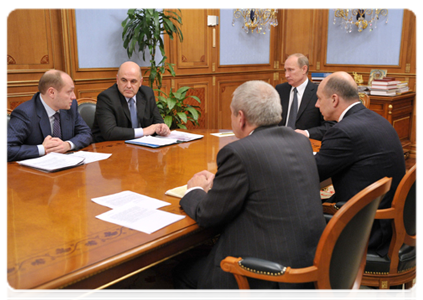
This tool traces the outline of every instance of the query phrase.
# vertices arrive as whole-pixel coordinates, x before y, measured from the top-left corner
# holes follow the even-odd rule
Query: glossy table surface
[[[165,191],[178,186],[185,185],[194,173],[204,170],[216,172],[216,155],[223,146],[237,139],[233,136],[225,137],[216,137],[209,134],[220,130],[190,130],[190,132],[205,135],[202,139],[190,142],[155,149],[127,144],[122,141],[105,142],[94,144],[81,150],[112,154],[110,158],[54,173],[46,173],[18,165],[16,162],[8,163],[8,201],[7,206],[8,216],[7,275],[10,286],[16,289],[51,288],[101,288],[131,273],[154,264],[186,250],[214,236],[216,232],[199,228],[193,220],[187,216],[183,219],[151,234],[147,234],[100,220],[96,216],[110,209],[95,203],[90,199],[128,190],[171,203],[162,209],[173,213],[186,215],[179,205],[179,199],[165,195]],[[320,142],[311,140],[314,150],[318,149]]]

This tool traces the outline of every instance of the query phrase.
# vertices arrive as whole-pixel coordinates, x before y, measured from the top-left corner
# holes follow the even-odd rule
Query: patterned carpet
[[[125,280],[85,298],[88,300],[98,300],[102,299],[117,300],[176,300],[173,290],[171,270],[178,262],[177,260],[171,259],[131,277]],[[372,289],[368,287],[362,286],[357,296],[357,300],[376,300],[376,290]],[[420,275],[414,280],[413,289],[413,295],[412,300],[420,299]],[[404,293],[400,293],[395,297],[393,297],[388,295],[387,300],[399,300],[404,299]]]

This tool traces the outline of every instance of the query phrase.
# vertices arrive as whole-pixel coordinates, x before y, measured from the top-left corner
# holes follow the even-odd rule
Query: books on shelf
[[[385,96],[394,96],[399,95],[408,91],[409,91],[408,83],[397,80],[393,77],[386,77],[382,79],[374,79],[371,86],[370,91],[370,95]]]
[[[395,96],[397,95],[396,90],[371,90],[370,93],[370,95],[383,96]]]
[[[373,79],[372,82],[372,87],[373,85],[378,86],[385,86],[396,85],[402,82],[398,80],[397,80],[393,77],[384,77],[386,78],[378,79]]]
[[[125,143],[143,146],[154,148],[180,143],[187,142],[203,138],[203,135],[189,133],[187,132],[175,131],[171,131],[171,133],[167,136],[146,136],[139,138],[134,139],[125,141]]]
[[[311,77],[312,81],[316,81],[319,82],[321,81],[328,76],[332,74],[333,73],[328,72],[324,72],[322,73],[311,73]]]

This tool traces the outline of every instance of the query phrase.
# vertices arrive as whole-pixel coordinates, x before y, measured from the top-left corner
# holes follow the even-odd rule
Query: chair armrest
[[[377,210],[375,215],[375,219],[391,219],[395,218],[395,209],[393,208],[387,208],[385,209],[379,209]]]
[[[258,258],[247,257],[239,261],[239,265],[243,268],[251,272],[262,274],[279,276],[284,274],[287,268],[277,263],[265,260]]]

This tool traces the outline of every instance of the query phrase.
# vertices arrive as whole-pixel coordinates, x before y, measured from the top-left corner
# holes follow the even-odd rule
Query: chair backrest
[[[12,110],[9,108],[4,109],[6,110],[4,118],[5,122],[5,128],[7,128],[9,126],[10,116],[12,114]]]
[[[90,128],[92,129],[94,122],[95,113],[96,109],[96,100],[95,100],[91,98],[81,98],[77,100],[78,104],[78,111],[81,116]]]
[[[393,225],[393,233],[388,253],[388,257],[390,258],[390,273],[393,274],[397,272],[399,263],[399,258],[398,254],[403,245],[405,244],[412,247],[416,247],[416,165],[414,165],[403,177],[397,188],[390,208],[386,209],[378,210],[376,214],[376,219],[382,219],[387,218],[392,219]]]
[[[359,93],[359,96],[360,100],[365,107],[368,108],[369,108],[370,104],[370,96],[368,94],[364,93]]]
[[[360,282],[364,269],[368,241],[375,214],[381,199],[389,191],[392,179],[385,177],[368,186],[346,202],[331,219],[323,232],[316,250],[314,265],[318,267],[319,273],[318,280],[315,287],[322,289],[349,289],[353,287],[354,283]]]

